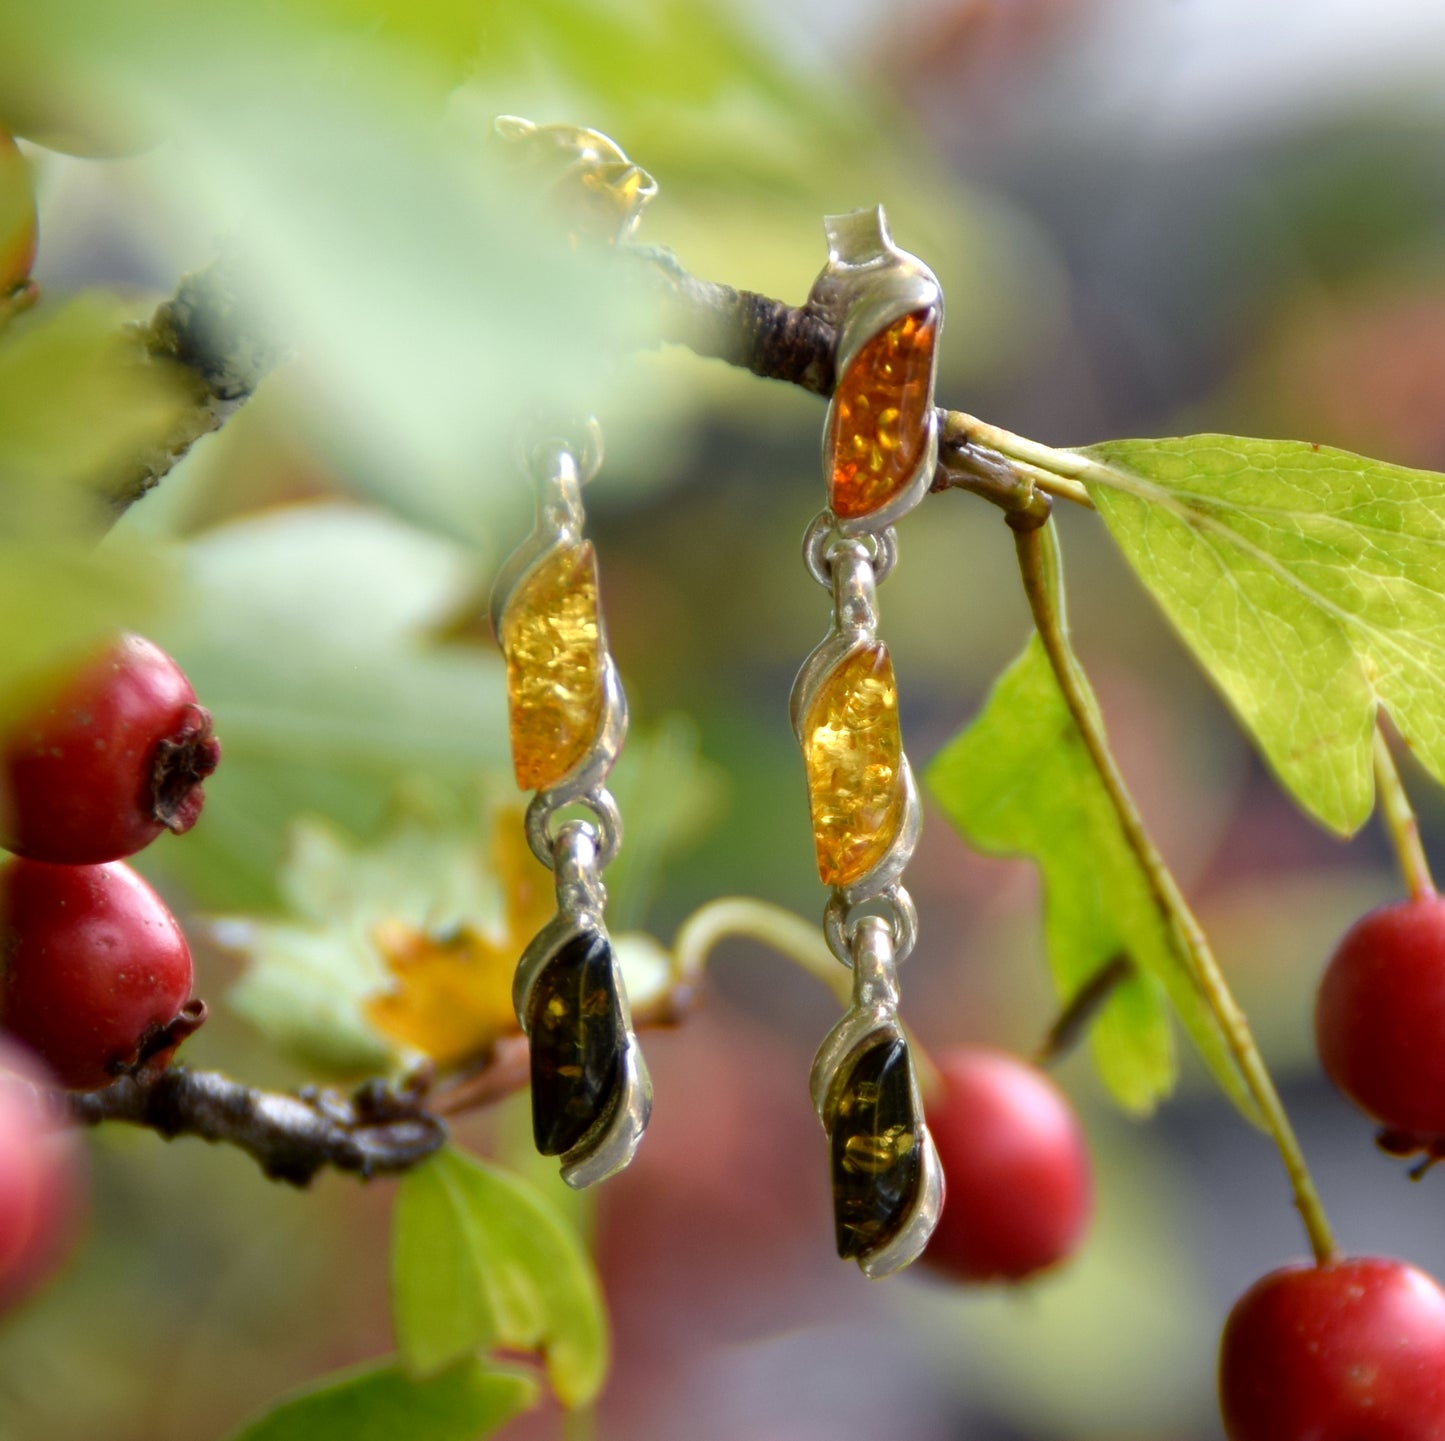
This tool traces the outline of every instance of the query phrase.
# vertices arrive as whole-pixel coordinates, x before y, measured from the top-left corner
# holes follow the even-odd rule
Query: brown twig
[[[516,1034],[499,1039],[475,1063],[434,1084],[430,1072],[418,1072],[398,1086],[373,1078],[348,1095],[335,1089],[307,1088],[295,1094],[270,1092],[242,1084],[221,1073],[176,1066],[160,1071],[142,1069],[98,1091],[68,1095],[74,1119],[89,1126],[112,1120],[151,1129],[170,1139],[184,1134],[235,1146],[253,1156],[267,1176],[303,1187],[328,1167],[367,1178],[403,1172],[427,1158],[447,1140],[446,1118],[483,1109],[525,1089],[530,1078],[527,1039]],[[633,1013],[638,1030],[676,1026],[697,1002],[695,979],[682,980]]]
[[[242,267],[234,255],[225,255],[204,270],[183,277],[174,295],[159,306],[148,324],[137,329],[137,364],[170,365],[180,370],[187,385],[189,402],[173,430],[131,461],[107,489],[116,516],[154,487],[202,436],[217,429],[252,395],[262,379],[285,357],[286,347],[269,325],[242,277]]]
[[[110,493],[117,516],[159,482],[200,437],[218,428],[245,402],[287,351],[276,330],[261,318],[233,256],[186,278],[139,334],[141,363],[178,364],[192,390],[192,400],[174,431],[138,457],[111,484]],[[694,276],[668,250],[624,245],[615,258],[642,301],[636,309],[654,328],[627,337],[637,347],[671,343],[827,399],[835,387],[836,328],[808,305],[798,306]],[[1067,484],[1034,466],[1005,455],[962,427],[957,412],[940,410],[940,459],[932,490],[967,490],[1006,511],[1042,522],[1051,502],[1045,489]]]
[[[70,1096],[71,1112],[83,1125],[115,1120],[151,1129],[170,1139],[184,1134],[236,1146],[254,1157],[268,1176],[304,1187],[327,1166],[368,1178],[403,1171],[435,1152],[447,1140],[446,1124],[423,1108],[424,1095],[370,1081],[349,1096],[333,1090],[307,1090],[295,1095],[251,1088],[220,1073],[179,1067],[123,1078],[102,1090]]]
[[[620,251],[622,262],[636,267],[632,278],[644,293],[661,304],[653,311],[662,318],[658,335],[638,338],[640,342],[681,344],[700,356],[719,359],[764,378],[790,383],[821,397],[833,394],[837,329],[808,307],[791,307],[783,302],[691,275],[670,252],[656,248],[632,247]]]

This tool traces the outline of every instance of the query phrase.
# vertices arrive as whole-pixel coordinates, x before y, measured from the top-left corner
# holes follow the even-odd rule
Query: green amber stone
[[[915,1111],[910,1063],[905,1042],[899,1036],[881,1040],[861,1053],[853,1062],[840,1091],[831,1132],[831,1164],[838,1254],[848,1260],[873,1251],[897,1234],[912,1207],[920,1182],[922,1165],[921,1122]]]
[[[590,930],[567,941],[544,967],[531,990],[528,1018],[533,1124],[536,1147],[544,1155],[562,1155],[571,1149],[615,1106],[621,1082],[626,1030],[614,981],[611,945],[601,934]]]

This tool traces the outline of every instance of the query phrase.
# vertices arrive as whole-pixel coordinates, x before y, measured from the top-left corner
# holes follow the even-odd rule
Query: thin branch
[[[235,257],[224,257],[206,269],[185,278],[138,336],[140,362],[179,364],[192,388],[191,402],[174,431],[136,459],[109,487],[117,515],[159,482],[199,438],[223,425],[287,353],[279,331],[261,318]],[[640,347],[671,343],[827,399],[835,386],[836,328],[806,304],[800,307],[694,276],[668,250],[624,245],[615,257],[643,302],[638,308],[656,327],[627,338]],[[1049,494],[1091,506],[1078,476],[1084,459],[1022,438],[957,411],[940,409],[940,458],[932,490],[965,489],[1010,512],[1046,517]]]
[[[378,1082],[368,1082],[350,1096],[331,1090],[309,1090],[292,1095],[250,1088],[220,1073],[175,1066],[159,1072],[124,1078],[101,1090],[69,1096],[74,1118],[88,1126],[114,1120],[152,1129],[168,1139],[185,1135],[237,1146],[257,1159],[266,1175],[304,1188],[320,1170],[330,1167],[363,1177],[401,1172],[423,1160],[446,1142],[446,1124],[423,1109],[421,1094],[391,1089]]]
[[[427,1158],[447,1140],[446,1117],[485,1108],[527,1088],[530,1079],[528,1044],[522,1035],[501,1036],[471,1065],[434,1084],[430,1072],[419,1072],[398,1086],[373,1078],[348,1095],[333,1089],[307,1088],[295,1094],[271,1092],[245,1085],[223,1074],[177,1066],[158,1071],[141,1070],[95,1092],[69,1094],[66,1099],[76,1120],[90,1126],[113,1120],[153,1130],[169,1139],[184,1135],[235,1146],[253,1156],[267,1176],[303,1187],[327,1167],[368,1178],[403,1172]],[[674,1027],[694,1007],[700,977],[678,977],[672,986],[633,1013],[638,1029]],[[173,1043],[174,1036],[156,1037],[156,1047]]]
[[[286,346],[269,327],[249,287],[242,282],[242,268],[235,256],[224,256],[205,269],[182,278],[174,295],[159,306],[148,324],[136,330],[137,363],[177,366],[189,387],[188,404],[173,430],[135,458],[112,482],[108,491],[117,516],[157,484],[201,437],[217,429],[252,395],[262,379],[286,356]]]
[[[618,258],[635,267],[633,277],[645,296],[660,303],[652,310],[661,317],[657,335],[638,337],[639,343],[678,343],[703,357],[719,359],[764,378],[790,383],[826,399],[834,389],[837,329],[807,307],[794,308],[772,298],[692,276],[669,251],[647,247],[625,247]]]

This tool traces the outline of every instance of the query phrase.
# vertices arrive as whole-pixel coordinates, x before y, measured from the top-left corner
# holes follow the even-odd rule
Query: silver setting
[[[852,942],[853,998],[849,1009],[823,1040],[813,1063],[810,1079],[812,1102],[826,1132],[831,1133],[841,1092],[849,1078],[855,1058],[883,1039],[907,1039],[897,1018],[899,998],[891,927],[881,917],[869,916],[857,923]],[[944,1201],[944,1178],[936,1148],[927,1127],[916,1075],[909,1059],[909,1081],[912,1109],[917,1122],[921,1146],[919,1183],[912,1204],[901,1225],[882,1245],[857,1257],[860,1268],[871,1279],[882,1278],[910,1264],[922,1253],[937,1223]]]
[[[624,837],[620,812],[605,782],[624,742],[628,721],[626,700],[598,611],[598,641],[601,652],[602,707],[598,730],[586,754],[554,785],[535,793],[524,818],[528,844],[539,861],[554,871],[558,911],[523,951],[514,979],[513,1002],[519,1023],[526,1034],[532,992],[543,972],[569,941],[593,933],[609,943],[612,983],[625,1029],[618,1093],[612,1106],[559,1161],[563,1181],[577,1189],[587,1187],[626,1167],[635,1153],[651,1114],[652,1096],[650,1077],[635,1034],[621,969],[604,922],[606,892],[600,874],[618,855]],[[548,418],[534,422],[519,452],[536,485],[536,516],[533,531],[500,568],[489,607],[494,630],[501,637],[506,610],[518,588],[556,549],[578,545],[584,539],[585,515],[580,490],[596,475],[603,457],[602,435],[594,417],[580,428]],[[554,831],[553,820],[568,807],[589,809],[592,820],[567,819]]]
[[[513,1002],[523,1033],[530,1034],[527,1023],[533,989],[552,960],[569,941],[594,933],[609,943],[613,987],[617,996],[625,1032],[619,1088],[614,1104],[573,1147],[558,1157],[563,1181],[579,1190],[623,1170],[633,1158],[650,1117],[653,1095],[649,1073],[638,1045],[619,962],[603,921],[606,893],[600,875],[602,865],[596,828],[587,821],[570,821],[561,828],[553,852],[558,912],[524,950],[514,978]]]
[[[610,202],[611,224],[599,218],[595,224],[597,238],[613,243],[626,242],[634,233],[645,207],[658,193],[657,183],[649,173],[631,161],[611,137],[593,129],[564,123],[541,125],[516,115],[499,115],[492,122],[493,133],[529,165],[539,179],[552,184],[570,186],[582,194],[584,186]]]
[[[924,262],[894,245],[882,206],[824,218],[830,256],[809,297],[809,307],[839,327],[839,342],[835,360],[835,375],[841,380],[865,344],[877,334],[912,311],[933,310],[940,333],[943,325],[943,295],[938,280]],[[926,404],[927,432],[924,448],[910,482],[887,504],[869,515],[834,522],[841,534],[852,535],[881,531],[912,510],[928,491],[937,465],[938,429],[934,400],[934,374],[930,374]],[[831,402],[824,428],[822,446],[825,476],[831,477],[829,441],[832,434],[836,400]]]

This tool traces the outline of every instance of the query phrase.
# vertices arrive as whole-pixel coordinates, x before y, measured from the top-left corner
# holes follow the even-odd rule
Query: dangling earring
[[[599,469],[602,453],[600,428],[590,419],[580,442],[549,431],[528,445],[523,459],[538,491],[534,532],[506,562],[493,588],[492,622],[506,660],[513,761],[519,787],[536,791],[526,814],[526,836],[536,857],[555,872],[557,913],[527,947],[515,973],[514,1001],[519,1023],[529,1038],[533,1127],[538,1151],[559,1157],[563,1179],[577,1189],[593,1184],[629,1164],[651,1114],[651,1083],[634,1034],[620,969],[604,923],[605,889],[600,876],[622,845],[621,817],[605,782],[626,734],[626,703],[601,623],[595,550],[585,537],[581,488]],[[559,810],[581,806],[595,818],[552,824]]]
[[[822,451],[830,505],[809,526],[803,551],[809,572],[834,595],[832,631],[806,660],[793,687],[790,718],[803,750],[820,878],[832,888],[823,923],[834,956],[853,969],[853,1002],[816,1054],[811,1077],[813,1103],[829,1137],[837,1248],[871,1277],[883,1277],[917,1259],[934,1228],[944,1199],[942,1171],[927,1127],[906,1039],[899,1021],[896,968],[915,947],[918,917],[901,879],[920,832],[918,795],[902,748],[892,661],[879,635],[875,589],[896,563],[897,545],[893,524],[926,494],[937,460],[937,437],[933,401],[936,343],[942,320],[942,291],[927,266],[893,246],[881,208],[825,219],[830,256],[809,304],[838,326],[837,383],[826,421]]]

